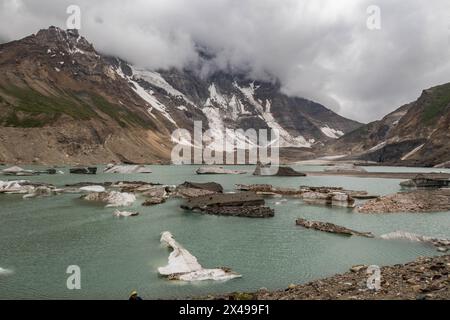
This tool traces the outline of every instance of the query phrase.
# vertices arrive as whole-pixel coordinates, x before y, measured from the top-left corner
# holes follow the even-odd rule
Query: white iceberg
[[[21,176],[31,176],[35,174],[36,173],[32,170],[26,170],[22,168],[17,166],[15,166],[2,170],[2,172],[4,175]]]
[[[107,190],[102,186],[87,186],[85,187],[81,187],[79,190],[83,192],[87,192],[98,193],[104,192]]]
[[[152,171],[144,166],[142,165],[114,165],[110,164],[105,168],[104,173],[123,174],[147,174],[152,173]]]
[[[166,276],[172,279],[191,282],[194,281],[200,281],[209,280],[224,281],[240,277],[242,276],[224,268],[210,269],[204,269],[198,262],[196,257],[174,240],[173,235],[167,231],[161,235],[161,243],[165,244],[173,249],[169,256],[168,262],[167,266],[158,268],[158,272],[163,276]]]
[[[126,217],[133,217],[139,215],[139,213],[138,212],[134,212],[122,211],[116,210],[113,214],[114,216],[119,218]]]
[[[7,275],[9,275],[13,273],[13,271],[8,269],[4,269],[0,267],[0,276]]]
[[[135,195],[128,193],[123,193],[115,191],[108,192],[94,192],[82,197],[84,200],[91,201],[96,201],[100,202],[107,203],[106,207],[122,207],[131,206],[136,200]]]
[[[39,186],[41,187],[36,187],[32,192],[27,194],[23,196],[23,199],[28,199],[42,197],[47,197],[58,194],[57,193],[56,190],[53,189],[49,187],[43,186]]]
[[[21,180],[17,180],[19,181],[0,181],[0,193],[15,194],[26,194],[33,193],[35,187],[31,185],[29,185],[30,181]]]

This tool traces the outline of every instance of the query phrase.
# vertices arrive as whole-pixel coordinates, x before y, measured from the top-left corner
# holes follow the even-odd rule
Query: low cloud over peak
[[[65,28],[67,6],[74,4],[81,8],[81,34],[87,37],[101,52],[118,56],[140,66],[153,69],[192,66],[199,62],[199,47],[206,48],[214,57],[210,68],[245,70],[253,77],[261,79],[272,77],[279,80],[285,93],[310,99],[320,102],[346,116],[361,121],[370,121],[381,117],[396,107],[415,99],[424,88],[450,81],[450,2],[446,0],[420,1],[381,0],[374,1],[292,0],[212,0],[158,0],[146,1],[100,0],[96,1],[80,0],[0,0],[0,39],[11,40],[20,38],[52,25]],[[368,17],[367,8],[375,4],[381,9],[381,30],[368,30],[366,23]]]

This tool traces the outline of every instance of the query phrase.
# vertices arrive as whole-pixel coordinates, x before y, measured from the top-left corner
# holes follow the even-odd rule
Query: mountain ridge
[[[252,80],[238,75],[217,72],[204,79],[189,70],[167,70],[151,71],[135,67],[118,58],[102,55],[95,50],[94,46],[74,30],[65,31],[52,26],[25,38],[0,45],[0,107],[2,111],[0,118],[0,162],[29,163],[102,163],[114,161],[144,163],[169,162],[172,145],[171,134],[177,128],[192,129],[194,121],[201,121],[219,137],[223,134],[221,127],[265,129],[275,128],[281,131],[281,145],[285,147],[309,149],[313,146],[339,137],[362,125],[357,122],[342,117],[321,105],[305,99],[289,97],[281,93],[279,84]],[[232,137],[239,140],[246,137]]]
[[[365,160],[387,165],[414,166],[449,166],[450,156],[450,82],[424,90],[417,100],[409,104],[403,106],[389,114],[382,119],[363,126],[337,140],[333,144],[329,144],[319,152],[323,155],[332,154],[346,155],[341,159]]]

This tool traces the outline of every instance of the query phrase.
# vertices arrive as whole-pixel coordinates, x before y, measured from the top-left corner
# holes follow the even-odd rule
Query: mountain
[[[141,163],[165,162],[169,160],[172,147],[171,133],[177,128],[192,130],[194,121],[202,121],[205,129],[209,128],[215,137],[221,137],[225,128],[258,129],[277,128],[280,132],[281,147],[310,149],[314,146],[336,139],[360,126],[360,124],[342,117],[321,105],[308,100],[284,95],[278,82],[267,82],[251,80],[244,74],[220,71],[201,78],[194,68],[182,70],[146,70],[132,65],[123,60],[98,53],[92,45],[75,30],[65,31],[55,27],[50,27],[26,38],[0,45],[0,162],[31,163],[101,163],[115,161]],[[246,139],[238,133],[232,138]]]
[[[372,161],[389,165],[416,166],[447,166],[450,159],[450,83],[425,90],[415,102],[403,106],[380,120],[361,127],[343,136],[332,144],[327,144],[321,153],[329,155],[344,155],[348,158]]]

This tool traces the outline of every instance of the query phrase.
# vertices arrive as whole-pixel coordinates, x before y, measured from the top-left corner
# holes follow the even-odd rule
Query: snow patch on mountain
[[[132,86],[133,91],[149,104],[148,112],[152,117],[156,118],[153,112],[153,108],[160,112],[162,116],[163,116],[169,121],[173,124],[178,127],[177,123],[175,121],[172,117],[168,112],[166,106],[157,100],[157,98],[153,95],[153,91],[149,90],[145,90],[136,80],[139,80],[133,76],[133,77],[126,76],[123,72],[119,66],[116,70],[117,74],[128,81]]]
[[[376,151],[382,149],[385,145],[386,147],[387,141],[384,141],[380,143],[370,149],[369,148],[369,152],[371,152]]]
[[[302,136],[294,137],[286,130],[280,125],[271,112],[271,100],[266,100],[265,106],[262,105],[264,101],[255,99],[255,94],[259,87],[252,82],[248,87],[241,87],[234,81],[234,87],[238,89],[246,98],[249,103],[254,106],[256,110],[271,129],[278,130],[280,136],[279,141],[280,147],[303,147],[310,148],[313,142],[312,140],[308,141]]]
[[[227,109],[228,105],[227,101],[223,95],[219,92],[218,91],[214,83],[212,83],[209,87],[208,89],[210,96],[207,100],[205,104],[207,107],[214,105],[212,104],[214,103],[225,110]]]
[[[344,134],[345,133],[339,130],[334,129],[330,128],[327,124],[327,126],[321,128],[322,133],[323,133],[327,136],[334,139],[337,139],[343,136]]]
[[[416,153],[422,149],[425,145],[426,144],[423,144],[414,149],[410,152],[405,155],[405,156],[400,159],[403,161],[409,159],[411,157]]]
[[[145,81],[155,87],[163,89],[168,94],[174,97],[182,98],[187,102],[194,105],[185,95],[171,85],[163,78],[161,74],[157,72],[140,69],[130,66],[132,70],[134,78],[140,79]]]

